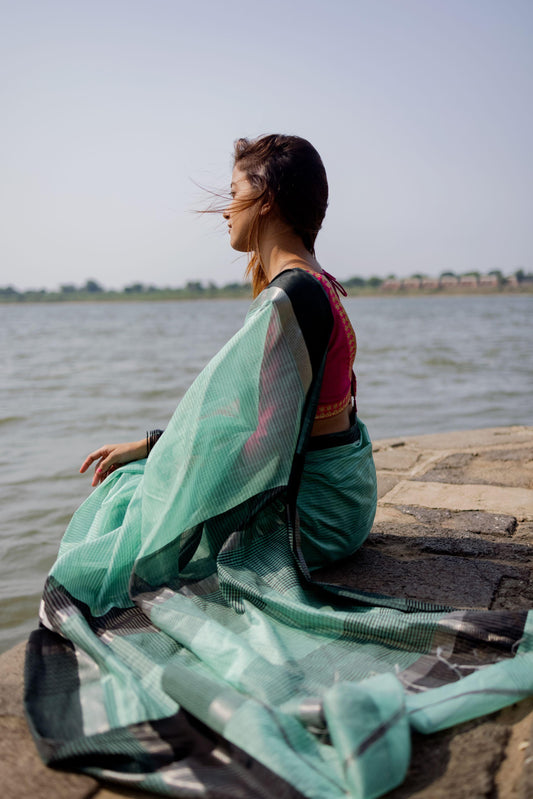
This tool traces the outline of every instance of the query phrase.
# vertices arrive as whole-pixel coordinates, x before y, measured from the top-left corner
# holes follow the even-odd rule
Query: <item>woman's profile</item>
[[[376,507],[376,476],[368,432],[356,413],[355,335],[341,300],[342,286],[316,261],[315,243],[329,201],[326,174],[318,152],[303,138],[275,134],[236,141],[230,199],[224,211],[232,248],[252,254],[248,269],[255,296],[242,327],[205,367],[180,401],[164,432],[153,430],[135,442],[98,447],[82,463],[82,473],[94,465],[93,492],[73,516],[44,589],[39,627],[27,643],[25,703],[29,723],[42,758],[52,766],[89,773],[97,778],[174,797],[289,799],[368,799],[382,795],[403,781],[409,764],[411,728],[428,733],[500,708],[533,691],[531,641],[525,630],[527,613],[461,611],[319,582],[312,570],[355,553],[370,532]]]

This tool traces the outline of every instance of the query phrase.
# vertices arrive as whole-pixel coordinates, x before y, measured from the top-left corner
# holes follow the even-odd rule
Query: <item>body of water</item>
[[[0,305],[0,434],[0,651],[23,639],[35,624],[41,590],[70,516],[90,490],[90,475],[79,476],[78,469],[86,454],[104,443],[140,439],[148,428],[164,427],[183,393],[208,360],[242,324],[249,303],[238,300],[171,302]],[[532,424],[531,320],[533,301],[529,296],[490,295],[486,296],[379,298],[348,298],[345,303],[357,335],[358,408],[373,438],[516,424]]]

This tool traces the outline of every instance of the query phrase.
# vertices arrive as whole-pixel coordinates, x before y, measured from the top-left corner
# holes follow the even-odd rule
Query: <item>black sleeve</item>
[[[327,350],[333,328],[333,315],[327,294],[316,278],[304,270],[295,268],[280,273],[270,284],[283,290],[289,298],[302,333],[309,353],[314,381],[317,377],[324,355]]]

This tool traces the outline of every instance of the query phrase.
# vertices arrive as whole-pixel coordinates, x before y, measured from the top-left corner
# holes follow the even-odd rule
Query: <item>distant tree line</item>
[[[0,287],[0,302],[70,301],[103,300],[187,299],[236,298],[246,298],[250,296],[250,284],[233,282],[219,287],[213,282],[188,281],[182,288],[161,287],[137,282],[132,283],[119,290],[106,290],[97,280],[89,279],[79,287],[72,283],[62,284],[57,292],[44,289],[32,289],[20,291],[12,286]],[[499,270],[493,270],[485,275],[475,271],[459,274],[449,271],[442,272],[438,278],[416,273],[407,278],[398,278],[392,274],[385,278],[374,276],[367,278],[355,276],[341,281],[350,294],[371,293],[382,290],[417,289],[441,289],[470,286],[489,287],[500,289],[533,289],[533,273],[519,269],[507,277]]]
[[[72,283],[62,284],[57,291],[51,291],[44,289],[32,289],[20,291],[11,286],[0,287],[0,301],[26,301],[30,302],[41,301],[49,301],[60,302],[64,301],[111,300],[179,299],[190,299],[224,297],[228,298],[248,297],[250,293],[250,284],[230,283],[220,287],[211,282],[204,285],[200,282],[190,281],[183,288],[159,287],[152,285],[147,285],[138,282],[130,284],[119,290],[106,290],[97,280],[89,279],[80,287]]]

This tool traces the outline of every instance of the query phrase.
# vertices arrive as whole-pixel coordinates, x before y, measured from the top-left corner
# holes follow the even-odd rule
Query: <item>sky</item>
[[[210,197],[201,187],[223,192],[229,187],[234,139],[274,132],[296,134],[311,140],[322,156],[330,184],[330,204],[317,244],[318,261],[338,278],[501,270],[508,275],[520,268],[533,271],[533,1],[517,0],[223,0],[0,0],[0,286],[55,289],[63,284],[96,280],[107,288],[121,288],[133,282],[178,287],[191,280],[221,284],[242,280],[247,258],[232,252],[222,218],[196,212],[206,208]]]

